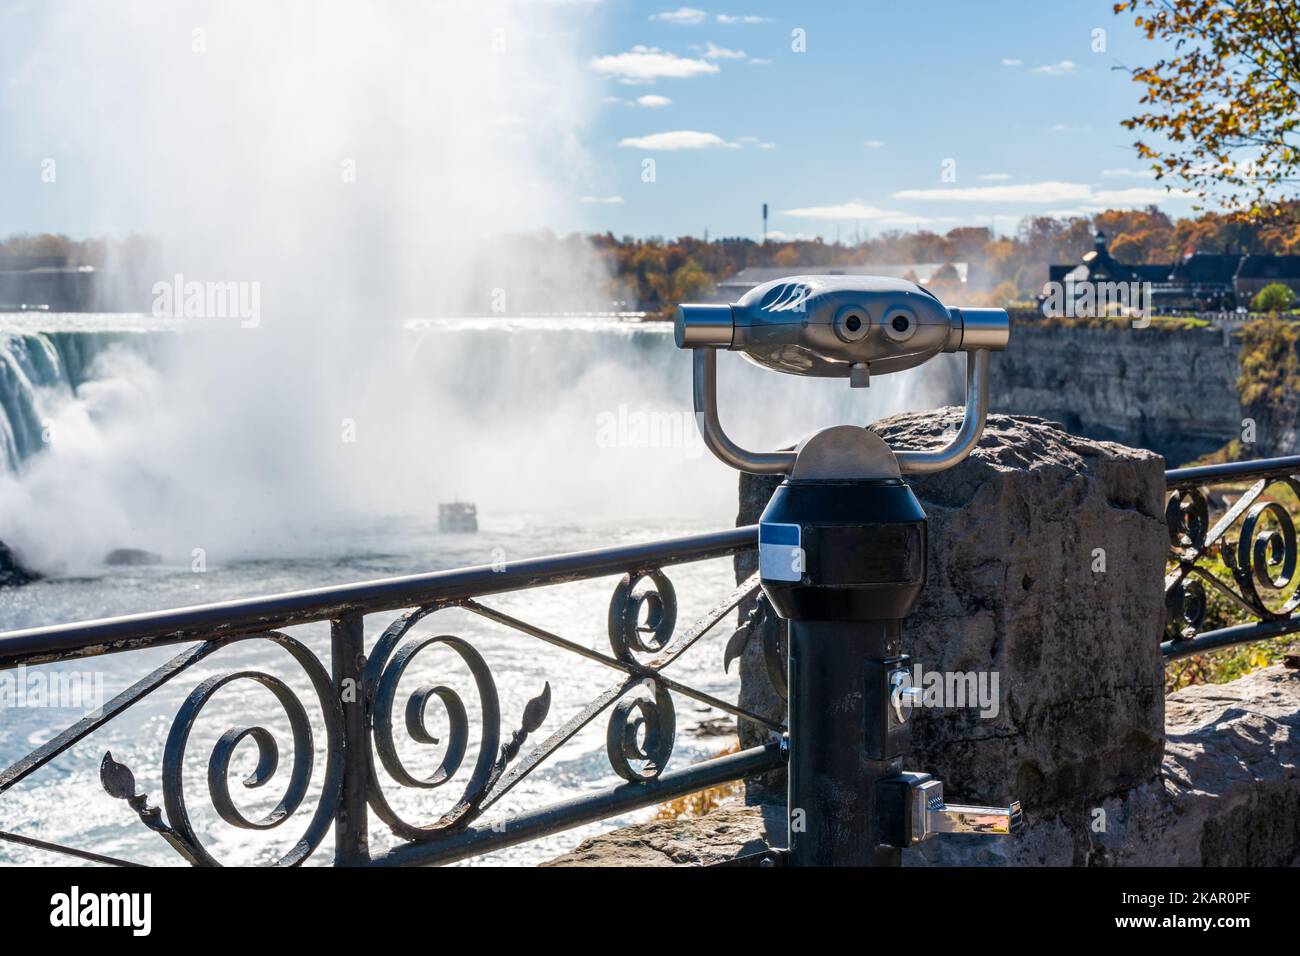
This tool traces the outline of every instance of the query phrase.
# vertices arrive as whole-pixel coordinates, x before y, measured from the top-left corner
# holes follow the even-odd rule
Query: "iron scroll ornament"
[[[158,833],[192,865],[221,866],[204,845],[194,828],[185,796],[184,763],[190,735],[203,709],[219,689],[237,681],[250,680],[270,690],[289,720],[293,742],[291,774],[285,792],[273,810],[260,820],[250,820],[236,807],[230,793],[228,777],[233,752],[245,739],[255,742],[259,754],[256,768],[242,781],[246,789],[258,789],[270,783],[279,767],[279,748],[272,733],[260,725],[230,728],[220,736],[209,758],[207,776],[209,796],[221,820],[240,829],[269,830],[280,827],[293,816],[307,795],[314,765],[314,739],[306,709],[293,691],[280,679],[261,671],[243,670],[204,680],[190,693],[173,720],[164,749],[162,782],[166,821],[158,808],[149,806],[146,796],[135,793],[134,774],[106,752],[101,763],[101,782],[110,796],[127,801],[148,827]],[[272,865],[296,866],[308,859],[329,832],[340,799],[342,780],[342,709],[326,670],[303,644],[280,632],[267,632],[235,638],[231,640],[263,639],[280,645],[292,656],[310,680],[322,712],[326,736],[326,766],[320,797],[305,831]]]
[[[374,702],[370,723],[375,749],[369,756],[368,802],[375,814],[399,837],[414,842],[428,841],[465,827],[483,812],[484,803],[529,735],[539,729],[549,711],[551,696],[549,681],[526,706],[521,725],[506,745],[501,744],[501,714],[495,681],[482,655],[464,639],[447,634],[414,639],[398,646],[413,627],[427,615],[442,608],[439,604],[409,611],[385,630],[366,664],[364,683],[366,699]],[[438,769],[425,779],[413,775],[401,761],[393,734],[393,719],[398,685],[416,655],[436,645],[450,648],[467,666],[473,678],[479,701],[480,731],[477,759],[464,791],[450,808],[426,825],[413,824],[401,817],[385,796],[373,757],[376,751],[384,768],[401,786],[433,790],[450,783],[457,775],[468,749],[469,713],[460,695],[446,685],[422,685],[412,693],[405,704],[405,730],[417,744],[436,746],[442,742],[427,729],[427,707],[435,700],[443,707],[449,723],[448,740]]]
[[[1175,642],[1195,636],[1205,621],[1209,606],[1207,586],[1261,621],[1285,620],[1300,607],[1300,587],[1296,587],[1298,554],[1295,520],[1280,502],[1265,497],[1270,488],[1281,484],[1300,500],[1300,482],[1290,476],[1260,479],[1210,528],[1208,500],[1202,488],[1185,488],[1174,491],[1166,502],[1166,519],[1170,534],[1171,556],[1178,566],[1166,578],[1167,632]],[[1211,552],[1220,558],[1233,581],[1223,581],[1198,563]],[[1240,521],[1240,529],[1235,541],[1228,540],[1227,532]]]

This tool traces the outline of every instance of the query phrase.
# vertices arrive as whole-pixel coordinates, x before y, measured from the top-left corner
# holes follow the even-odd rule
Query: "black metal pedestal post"
[[[900,773],[905,744],[898,729],[891,733],[890,720],[880,707],[888,707],[888,673],[904,664],[900,658],[898,621],[839,622],[791,621],[789,643],[789,759],[790,864],[805,866],[899,866],[902,851],[877,843],[876,781]]]
[[[900,774],[909,739],[905,712],[892,697],[906,673],[909,661],[900,653],[900,626],[925,582],[925,515],[910,489],[900,478],[863,480],[788,480],[778,488],[760,520],[760,581],[776,612],[789,622],[789,862],[793,865],[898,866],[901,851],[884,844],[878,781]]]

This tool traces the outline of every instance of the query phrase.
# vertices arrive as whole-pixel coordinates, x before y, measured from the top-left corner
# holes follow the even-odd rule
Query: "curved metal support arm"
[[[978,443],[985,425],[988,405],[988,349],[976,349],[967,352],[966,403],[962,425],[951,443],[943,449],[928,451],[894,450],[902,474],[930,474],[950,468],[965,459]]]
[[[716,347],[695,347],[693,351],[693,384],[694,406],[697,423],[704,442],[711,452],[724,463],[738,470],[753,474],[787,474],[793,466],[796,457],[794,451],[783,451],[758,453],[745,450],[734,443],[725,433],[720,424],[717,407],[716,368]]]
[[[718,417],[716,380],[717,350],[712,347],[693,348],[694,404],[698,427],[706,445],[717,458],[735,469],[753,474],[789,474],[797,457],[794,451],[752,452],[737,446],[723,430]],[[951,443],[942,449],[922,451],[894,450],[902,474],[930,474],[950,468],[965,459],[978,443],[986,422],[988,402],[988,349],[977,349],[967,352],[966,406],[962,425]]]

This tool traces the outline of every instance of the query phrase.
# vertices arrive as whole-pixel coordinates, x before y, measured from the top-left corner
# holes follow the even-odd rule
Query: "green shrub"
[[[1295,293],[1286,285],[1279,283],[1271,283],[1260,290],[1251,301],[1251,310],[1257,312],[1281,312],[1289,310],[1295,302]]]

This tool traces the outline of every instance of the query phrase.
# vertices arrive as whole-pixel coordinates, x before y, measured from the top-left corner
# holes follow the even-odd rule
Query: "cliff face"
[[[1171,468],[1241,438],[1243,413],[1238,388],[1240,342],[1216,329],[1188,330],[1064,327],[1018,321],[1013,327],[1010,346],[991,360],[991,410],[1014,414],[1029,414],[1060,422],[1072,433],[1152,449],[1165,456]],[[1261,443],[1285,445],[1280,428],[1258,436]],[[1286,447],[1258,448],[1260,454],[1290,454]]]

